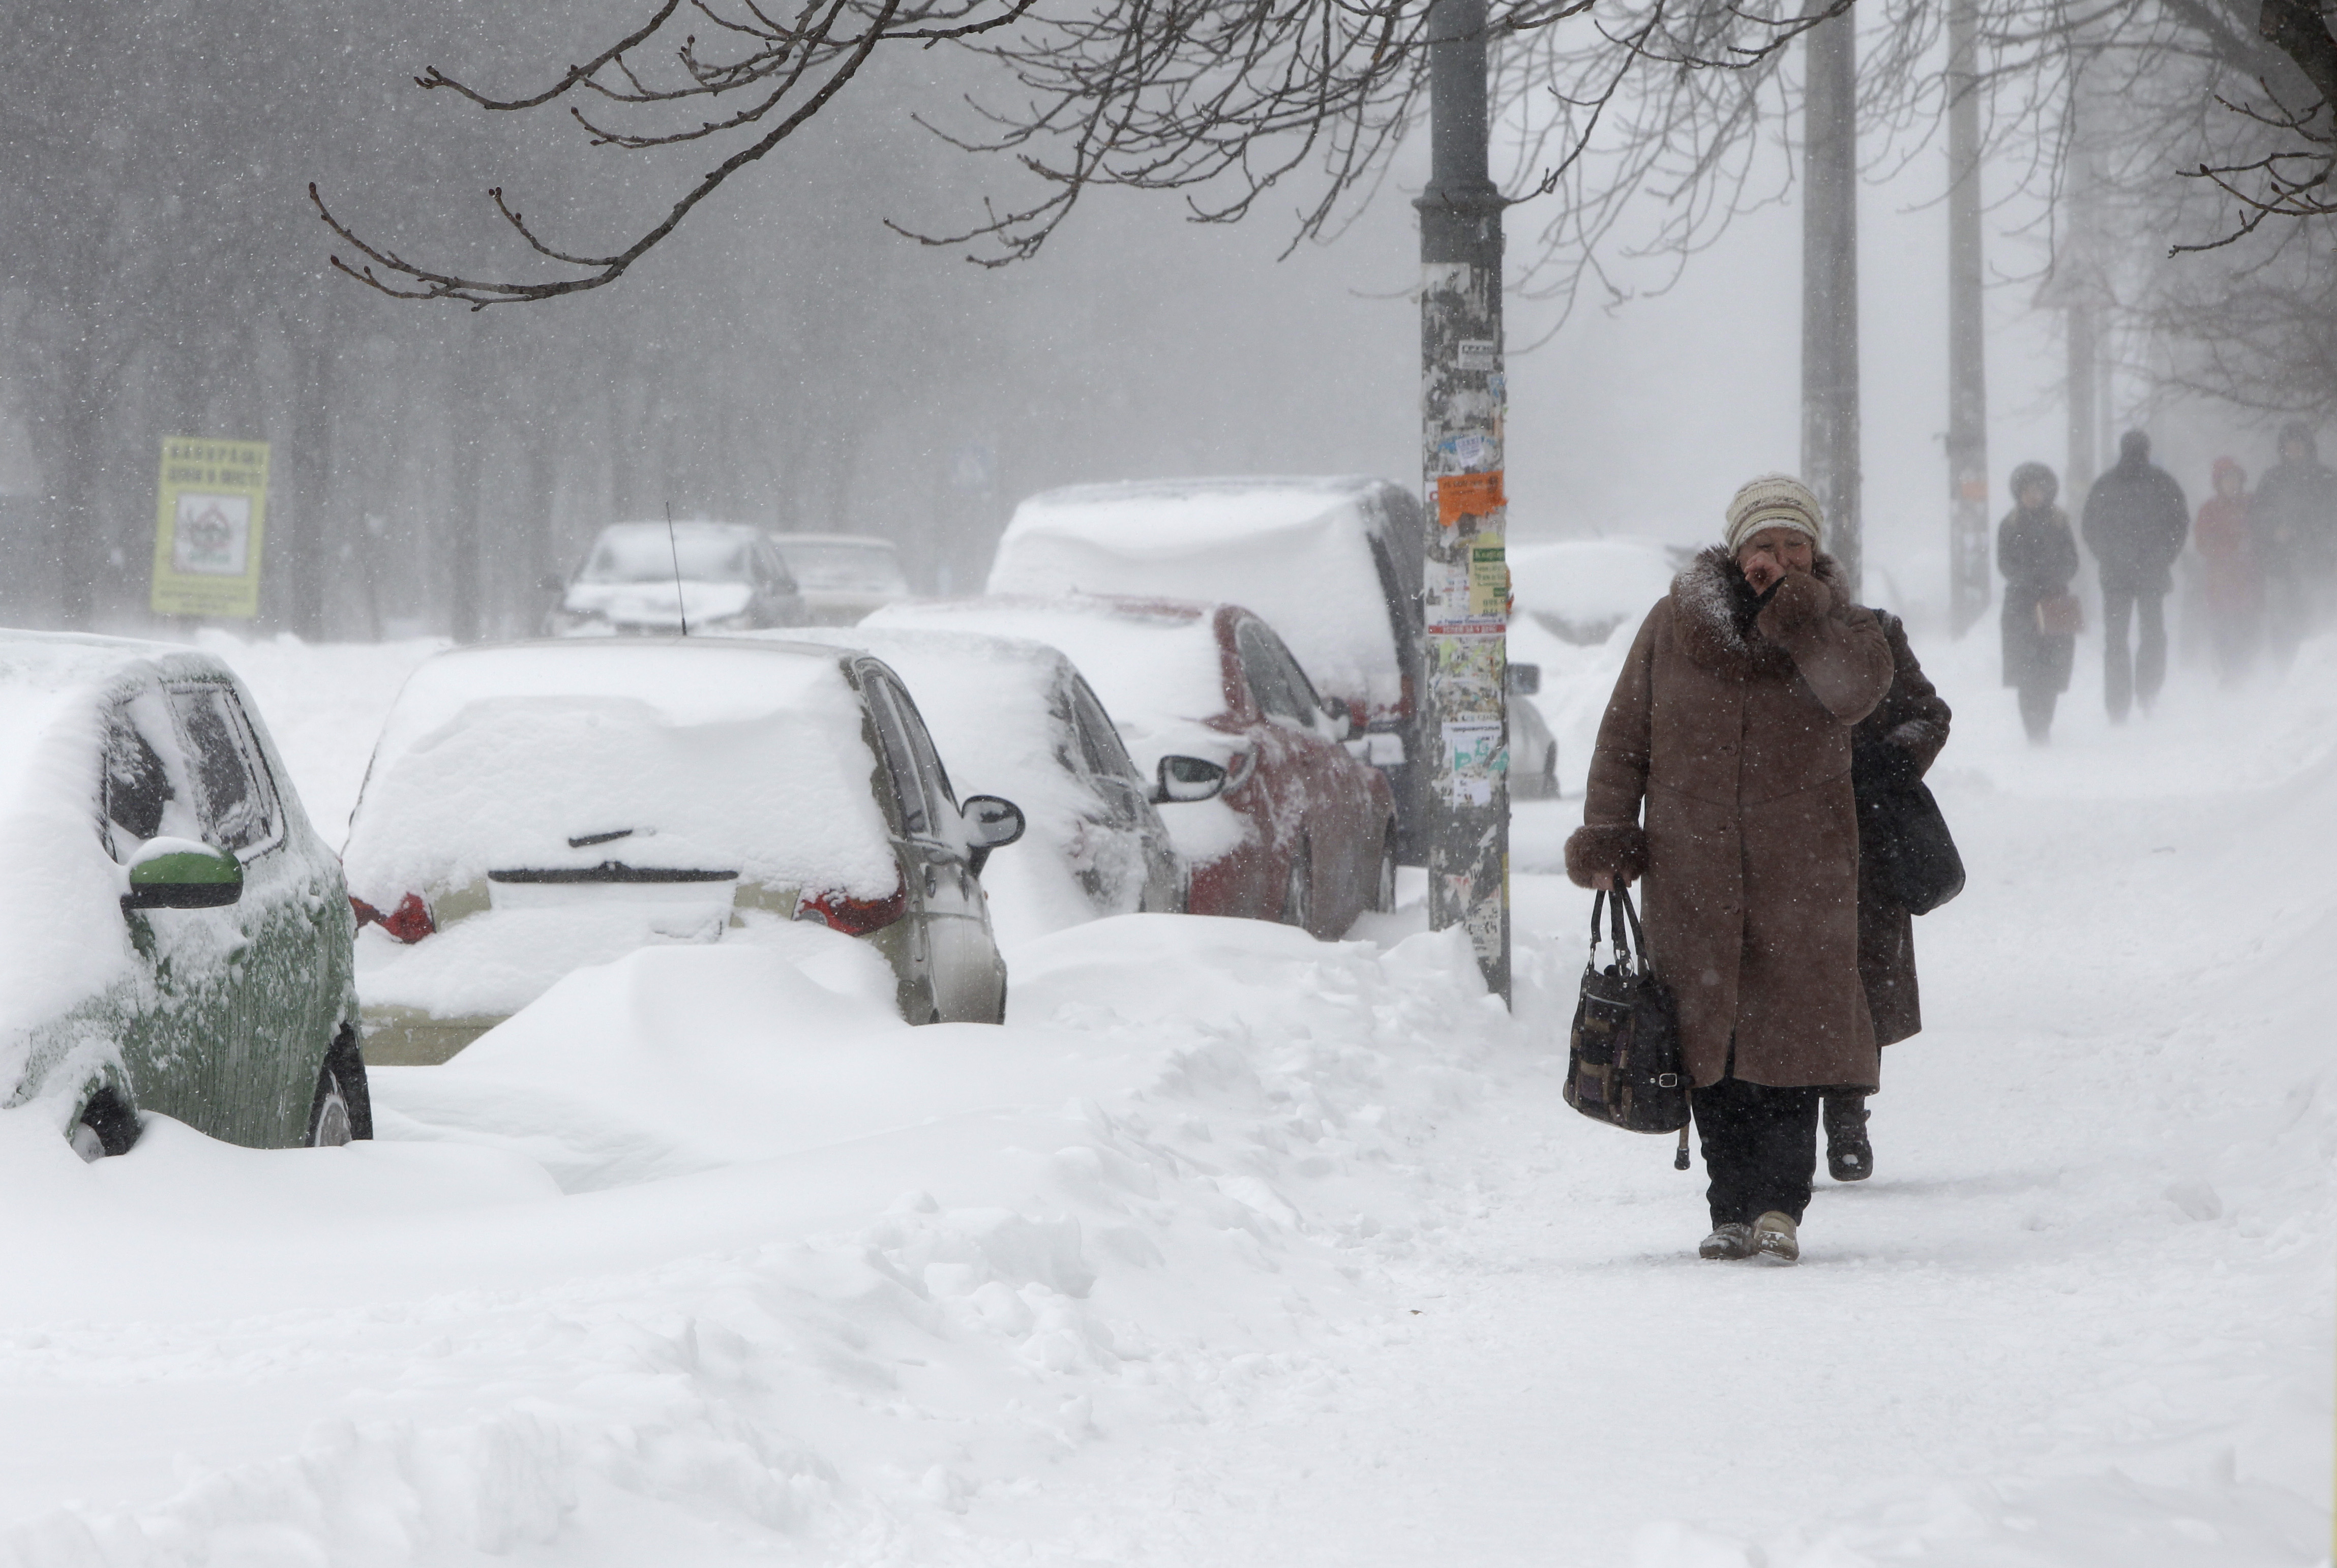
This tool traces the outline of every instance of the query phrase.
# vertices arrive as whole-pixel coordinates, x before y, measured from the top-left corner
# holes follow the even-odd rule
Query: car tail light
[[[378,924],[394,939],[403,943],[412,944],[435,932],[435,922],[427,906],[419,894],[408,892],[390,913],[386,916],[367,902],[352,896],[350,901],[359,927],[370,922]]]
[[[905,882],[885,900],[851,899],[835,891],[800,900],[795,919],[820,919],[833,930],[853,937],[865,936],[892,924],[906,912],[907,899]]]

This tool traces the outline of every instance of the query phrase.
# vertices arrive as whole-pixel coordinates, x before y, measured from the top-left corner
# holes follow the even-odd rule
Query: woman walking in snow
[[[2245,472],[2234,458],[2222,455],[2213,463],[2213,495],[2200,506],[2194,527],[2194,542],[2201,558],[2204,596],[2218,672],[2225,686],[2235,684],[2245,675],[2257,649],[2262,620],[2264,582],[2252,533]]]
[[[1892,652],[1894,677],[1884,698],[1853,731],[1853,785],[1863,827],[1875,822],[1867,806],[1922,779],[1948,740],[1952,712],[1923,673],[1899,617],[1874,609]],[[1878,862],[1862,852],[1858,884],[1858,969],[1878,1048],[1912,1037],[1921,1029],[1913,942],[1913,915],[1883,883]],[[1835,1088],[1825,1095],[1823,1115],[1830,1174],[1839,1182],[1864,1181],[1873,1171],[1865,1092]]]
[[[1600,726],[1589,772],[1583,823],[1566,844],[1569,874],[1583,887],[1621,886],[1645,876],[1645,921],[1655,969],[1676,997],[1694,1115],[1707,1171],[1711,1231],[1698,1250],[1703,1258],[1794,1261],[1814,1171],[1820,1099],[1827,1090],[1870,1091],[1878,1084],[1878,1052],[1858,974],[1858,829],[1852,782],[1853,726],[1882,701],[1893,679],[1892,648],[1872,613],[1852,604],[1835,561],[1822,552],[1824,519],[1814,495],[1793,478],[1769,474],[1746,483],[1729,502],[1725,544],[1702,552],[1648,614],[1624,664]]]
[[[2081,563],[2068,514],[2054,505],[2058,482],[2048,465],[2032,462],[2017,466],[2010,479],[2016,507],[2000,521],[1997,542],[1998,567],[2007,580],[2001,614],[2003,684],[2018,690],[2020,715],[2031,744],[2047,742],[2058,695],[2068,689],[2073,660],[2075,633],[2048,629],[2039,607],[2064,600]]]

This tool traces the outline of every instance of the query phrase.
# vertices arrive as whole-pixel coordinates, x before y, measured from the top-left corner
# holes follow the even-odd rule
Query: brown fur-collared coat
[[[1873,614],[1851,603],[1832,557],[1818,555],[1815,576],[1789,575],[1760,609],[1729,553],[1716,546],[1698,556],[1650,612],[1633,643],[1603,718],[1589,774],[1584,823],[1566,845],[1569,873],[1584,886],[1601,872],[1645,881],[1644,918],[1655,967],[1677,1000],[1686,1064],[1696,1085],[1706,1087],[1732,1071],[1741,1079],[1766,1086],[1875,1086],[1880,1059],[1858,973],[1858,833],[1852,777],[1852,728],[1882,699],[1894,676],[1892,649]]]

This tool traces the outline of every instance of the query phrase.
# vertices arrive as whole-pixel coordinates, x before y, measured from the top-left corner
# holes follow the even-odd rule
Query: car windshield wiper
[[[491,883],[706,883],[738,880],[739,873],[734,870],[723,871],[680,868],[634,867],[614,861],[605,861],[593,867],[571,868],[491,870],[487,874]]]
[[[567,841],[570,847],[579,849],[612,842],[632,835],[636,831],[633,827],[570,837]]]

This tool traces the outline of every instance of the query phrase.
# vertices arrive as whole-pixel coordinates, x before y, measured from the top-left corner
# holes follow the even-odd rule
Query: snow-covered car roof
[[[1196,479],[1084,485],[1043,492],[1021,502],[1000,541],[987,586],[992,594],[1138,594],[1240,604],[1270,623],[1321,691],[1384,709],[1401,702],[1403,659],[1387,607],[1389,587],[1373,547],[1377,538],[1402,595],[1405,497],[1384,481],[1360,477]]]
[[[1570,642],[1591,644],[1602,641],[1620,624],[1637,627],[1650,608],[1666,594],[1681,564],[1674,550],[1648,539],[1617,538],[1569,541],[1511,547],[1508,552],[1517,607],[1554,635]]]
[[[698,520],[668,523],[662,521],[612,523],[601,530],[578,574],[581,581],[672,579],[678,561],[680,576],[693,580],[745,580],[746,552],[762,537],[763,531],[751,525]]]
[[[408,892],[467,885],[496,869],[586,870],[611,859],[645,869],[730,871],[766,886],[834,889],[854,897],[886,897],[899,877],[872,783],[875,762],[865,737],[862,707],[836,649],[776,641],[698,638],[616,642],[551,641],[455,650],[426,660],[407,681],[388,717],[354,817],[345,860],[352,894],[386,910]]]
[[[901,602],[875,610],[860,626],[871,631],[903,628],[973,632],[1044,644],[1062,653],[1084,675],[1122,732],[1132,740],[1163,720],[1206,721],[1227,712],[1223,660],[1215,632],[1216,606],[1185,601],[1077,594],[1053,599],[1012,596]]]
[[[784,533],[770,536],[801,589],[811,590],[906,592],[907,585],[895,542],[871,535]]]

